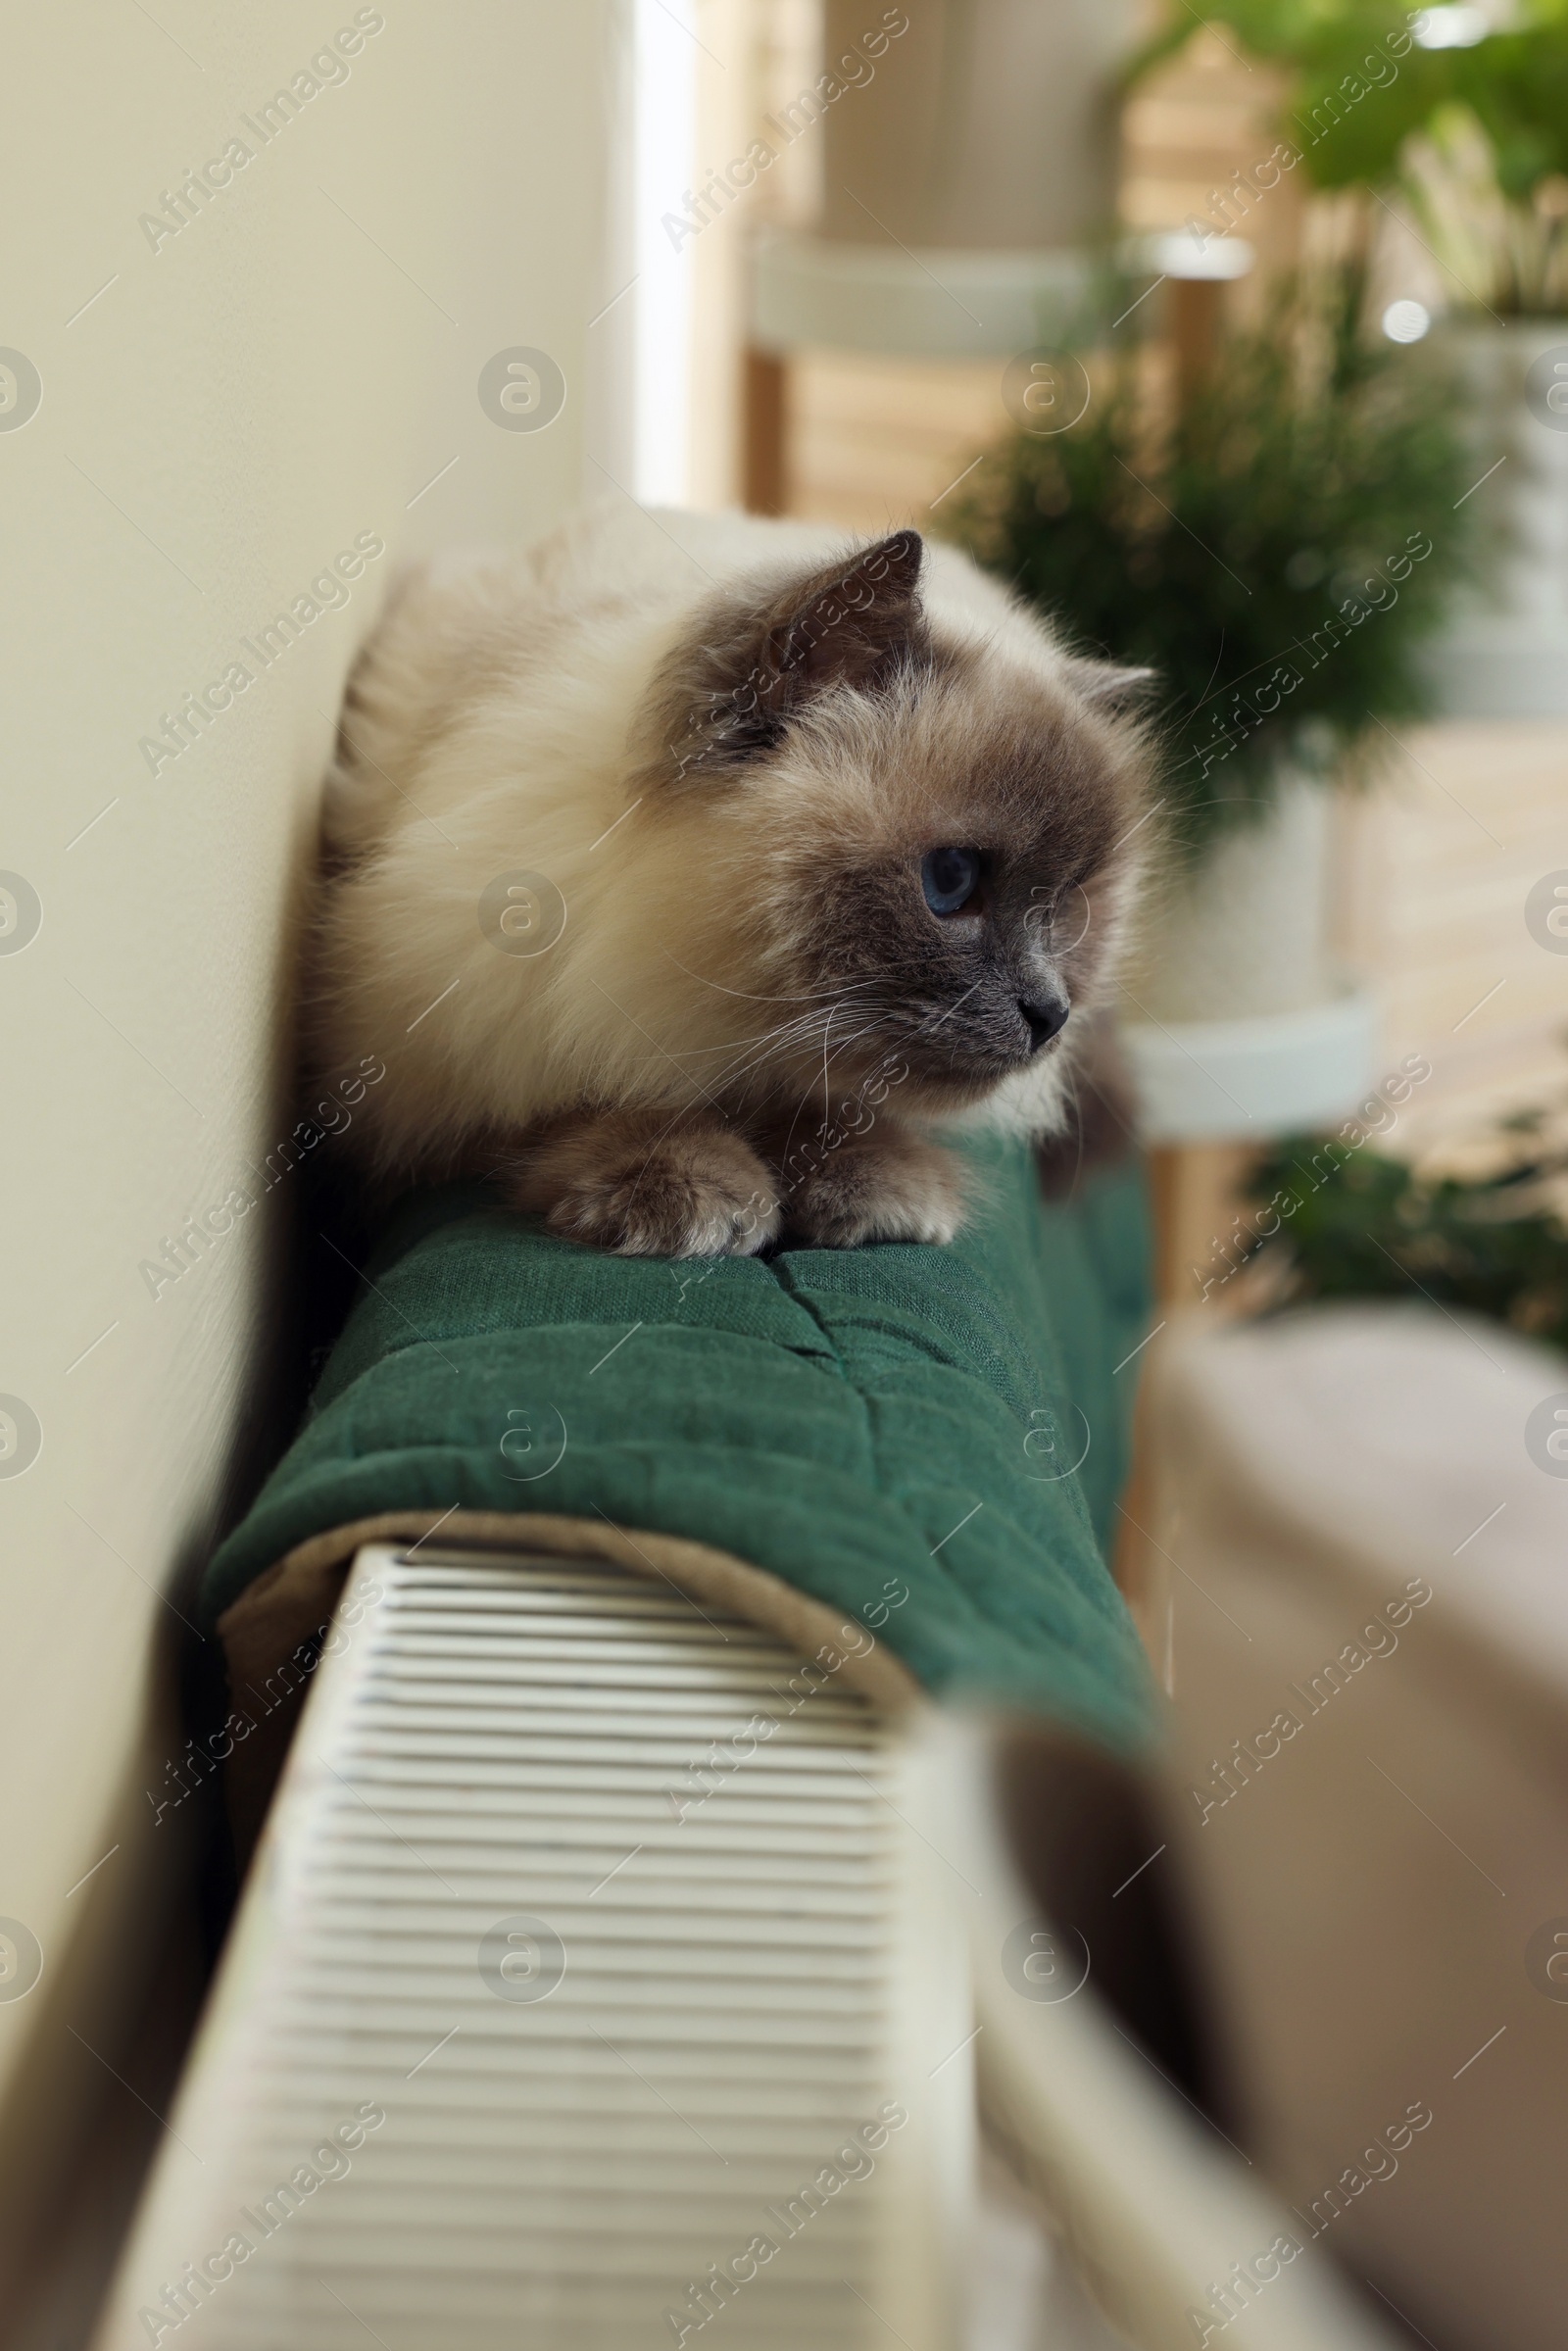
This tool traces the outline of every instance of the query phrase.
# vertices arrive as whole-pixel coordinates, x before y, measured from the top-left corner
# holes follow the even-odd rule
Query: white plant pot
[[[1331,803],[1326,788],[1287,772],[1271,808],[1258,822],[1223,836],[1200,863],[1176,870],[1150,898],[1142,936],[1125,975],[1122,1034],[1149,1143],[1175,1144],[1226,1138],[1262,1143],[1269,1135],[1337,1118],[1365,1092],[1374,1071],[1378,1026],[1377,1004],[1337,975],[1329,948]]]
[[[1568,716],[1568,412],[1547,422],[1541,400],[1527,400],[1526,377],[1535,362],[1555,351],[1568,363],[1568,318],[1464,321],[1446,330],[1460,372],[1461,394],[1478,487],[1472,493],[1479,520],[1500,538],[1500,560],[1483,591],[1465,593],[1423,658],[1444,714],[1469,718]]]
[[[1334,995],[1328,965],[1329,795],[1321,786],[1289,772],[1280,782],[1274,804],[1259,820],[1224,834],[1198,863],[1176,869],[1151,896],[1144,933],[1129,972],[1129,991],[1148,1017],[1168,1024],[1296,1012]]]

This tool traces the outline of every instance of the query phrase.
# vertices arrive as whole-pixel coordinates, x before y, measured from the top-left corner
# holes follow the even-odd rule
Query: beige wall
[[[0,433],[0,646],[6,669],[0,868],[23,875],[43,906],[39,934],[0,959],[6,1252],[0,1393],[20,1396],[42,1424],[42,1452],[24,1475],[1,1477],[0,1915],[22,1921],[43,1948],[37,1988],[1,2004],[0,2132],[16,2141],[26,2088],[29,2171],[74,2083],[94,2071],[65,2028],[91,2034],[152,1929],[138,1905],[172,1840],[142,1791],[164,1788],[169,1732],[153,1708],[193,1578],[235,1483],[248,1477],[275,1396],[266,1349],[284,1271],[285,1184],[156,1298],[138,1268],[187,1217],[216,1208],[289,1129],[287,1025],[293,935],[340,684],[400,554],[456,537],[532,535],[601,477],[584,446],[625,481],[618,316],[588,325],[619,282],[603,191],[619,143],[604,127],[626,76],[615,0],[383,1],[381,26],[265,146],[249,118],[357,18],[354,0],[270,0],[266,9],[78,0],[72,9],[17,11],[8,26],[3,170],[8,257],[0,338],[39,370],[43,402],[28,422]],[[512,345],[542,347],[565,373],[565,409],[545,431],[500,430],[475,395],[483,362]],[[268,669],[242,646],[365,533],[386,547]],[[255,679],[189,748],[150,768],[138,740],[237,660]],[[178,233],[157,238],[138,219],[237,137],[253,156]]]

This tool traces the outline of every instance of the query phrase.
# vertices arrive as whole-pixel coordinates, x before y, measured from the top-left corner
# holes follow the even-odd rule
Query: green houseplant
[[[1389,744],[1388,726],[1420,714],[1431,699],[1416,656],[1473,553],[1461,439],[1433,367],[1362,332],[1363,281],[1354,269],[1285,287],[1258,328],[1223,340],[1198,393],[1180,403],[1157,397],[1149,359],[1135,344],[1084,355],[1092,395],[1078,422],[1052,435],[1019,429],[972,472],[946,527],[985,565],[1016,585],[1088,652],[1151,669],[1162,751],[1159,821],[1175,855],[1171,894],[1139,997],[1159,1018],[1207,1019],[1298,1008],[1323,999],[1324,782],[1353,774]]]
[[[1272,1266],[1275,1304],[1284,1305],[1356,1297],[1424,1298],[1441,1305],[1481,1313],[1568,1350],[1568,1227],[1562,1214],[1562,1183],[1568,1172],[1568,1151],[1546,1139],[1544,1113],[1525,1110],[1503,1123],[1485,1174],[1428,1173],[1389,1154],[1301,1136],[1284,1139],[1250,1171],[1247,1193],[1254,1211],[1238,1254]]]
[[[1320,191],[1358,192],[1361,246],[1379,261],[1387,294],[1409,295],[1399,275],[1424,275],[1424,307],[1439,309],[1467,430],[1480,516],[1496,537],[1500,561],[1487,604],[1456,605],[1452,625],[1432,648],[1431,667],[1446,711],[1466,716],[1568,716],[1568,0],[1516,0],[1507,21],[1470,0],[1406,13],[1387,0],[1226,0],[1218,15],[1248,48],[1285,70],[1288,79],[1279,124],[1294,169]],[[1188,9],[1132,63],[1134,83],[1193,35],[1198,16]],[[1218,200],[1202,233],[1245,232],[1256,187]]]
[[[1280,125],[1311,182],[1321,190],[1398,189],[1449,272],[1449,295],[1456,307],[1514,317],[1560,317],[1568,307],[1568,0],[1524,0],[1505,28],[1490,29],[1486,11],[1466,1],[1410,12],[1386,0],[1228,0],[1216,13],[1250,51],[1286,69],[1289,78]],[[1199,21],[1185,12],[1134,59],[1128,78],[1135,82],[1192,38]]]
[[[1087,647],[1156,672],[1168,741],[1162,780],[1174,836],[1196,850],[1268,801],[1287,763],[1323,775],[1371,749],[1378,719],[1411,718],[1427,706],[1415,652],[1470,553],[1462,455],[1442,377],[1359,332],[1361,278],[1352,270],[1310,292],[1287,287],[1258,330],[1226,338],[1200,395],[1155,427],[1146,373],[1123,355],[1085,354],[1093,393],[1078,424],[1048,436],[1021,430],[982,462],[952,510],[948,528],[983,564],[1011,580]]]

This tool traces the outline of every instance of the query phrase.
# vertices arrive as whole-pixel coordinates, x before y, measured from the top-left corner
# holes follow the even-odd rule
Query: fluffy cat
[[[353,1126],[376,1184],[481,1169],[557,1233],[625,1253],[687,1255],[758,1250],[786,1230],[812,1245],[953,1238],[964,1208],[960,1164],[936,1137],[979,1117],[1041,1136],[1062,1126],[1088,1015],[1104,997],[1132,896],[1150,762],[1145,732],[1123,709],[1136,677],[1075,657],[963,557],[906,530],[858,548],[822,529],[756,518],[595,510],[522,555],[450,557],[404,575],[352,678],[324,809],[325,879],[311,992],[315,1061],[330,1071],[375,1049],[389,1069]]]

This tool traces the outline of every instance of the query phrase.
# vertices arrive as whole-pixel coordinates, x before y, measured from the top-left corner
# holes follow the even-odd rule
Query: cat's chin
[[[993,1066],[971,1067],[960,1074],[912,1072],[900,1088],[898,1099],[904,1110],[938,1123],[957,1122],[968,1125],[998,1100],[1037,1099],[1043,1103],[1056,1101],[1063,1092],[1063,1062],[1059,1053],[1049,1050],[1028,1059],[1000,1060]]]
[[[1072,1094],[1070,1065],[1061,1055],[1050,1053],[970,1090],[957,1099],[951,1090],[944,1101],[911,1103],[925,1122],[938,1132],[993,1131],[1029,1139],[1040,1139],[1057,1133],[1067,1121]]]
[[[971,1114],[1026,1064],[1001,1061],[995,1068],[969,1067],[963,1071],[914,1068],[894,1047],[861,1069],[836,1062],[827,1102],[833,1114],[849,1119],[851,1131],[858,1131],[853,1113],[858,1105],[881,1118],[939,1122]],[[797,1102],[813,1104],[816,1117],[824,1115],[824,1093],[820,1055],[813,1066],[804,1060],[773,1093],[771,1100],[791,1118]]]

